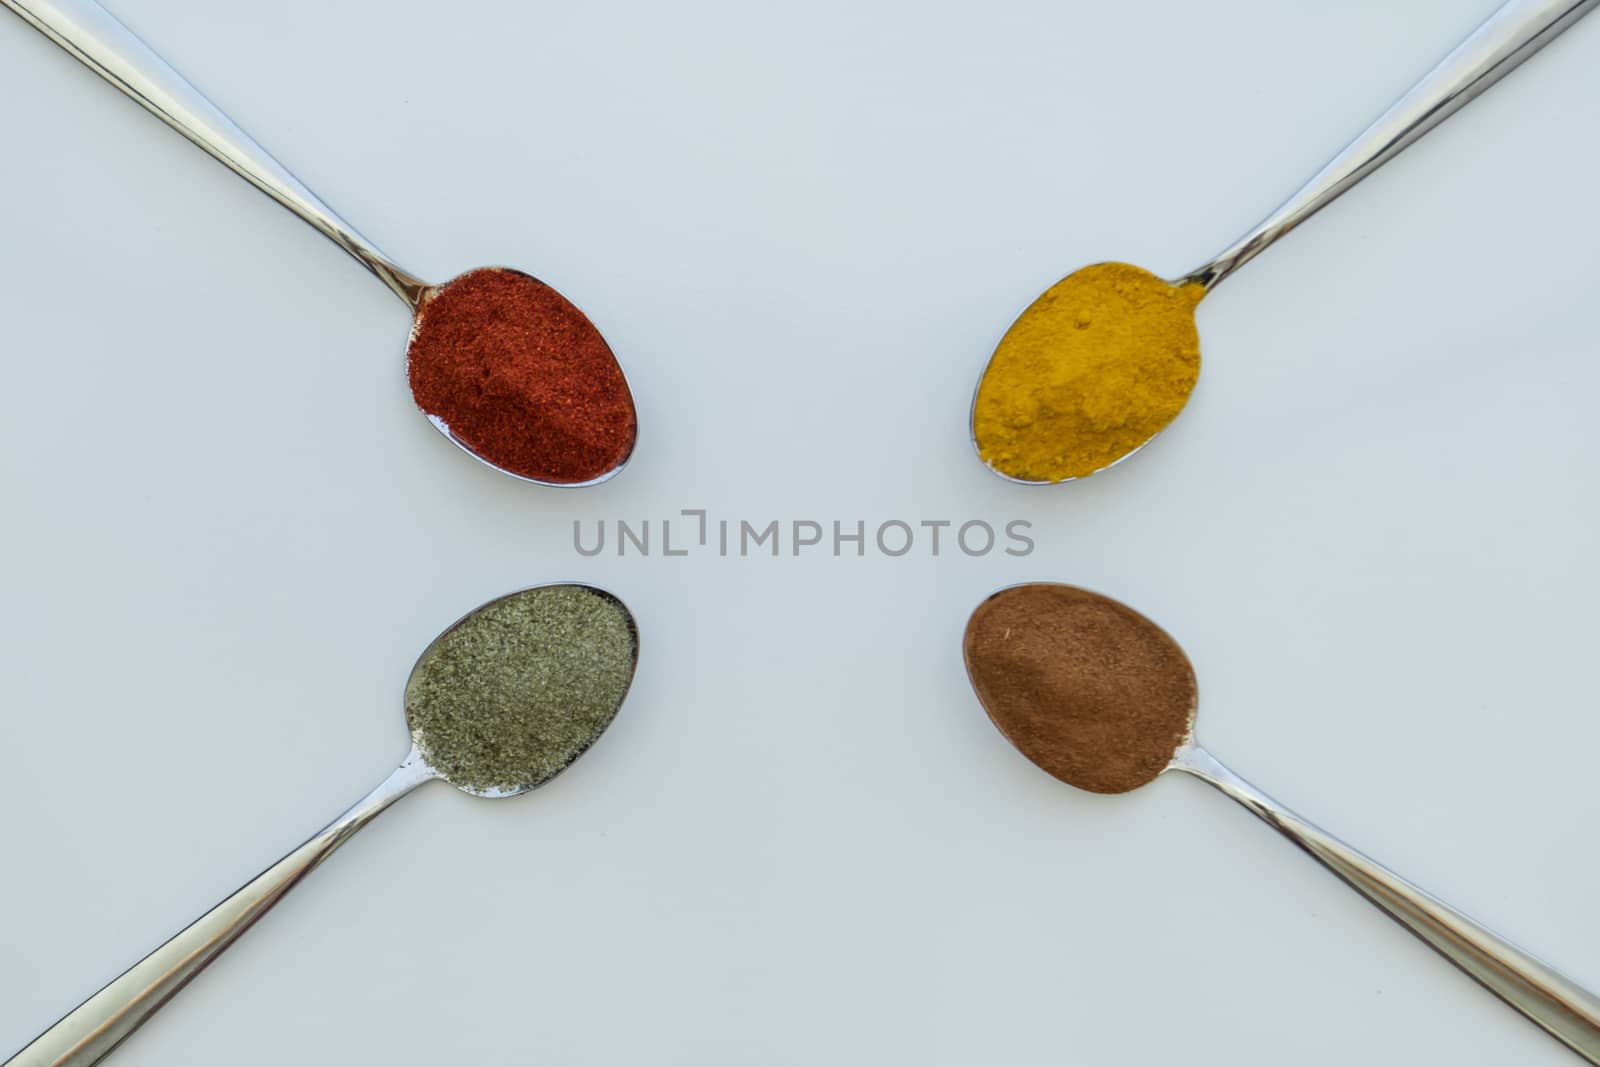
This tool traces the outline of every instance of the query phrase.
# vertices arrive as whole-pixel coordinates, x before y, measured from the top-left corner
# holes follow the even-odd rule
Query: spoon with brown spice
[[[476,797],[516,797],[548,782],[580,757],[611,723],[629,688],[638,654],[637,626],[625,605],[613,595],[587,585],[559,584],[532,588],[491,601],[450,626],[425,649],[412,669],[403,697],[413,747],[398,768],[379,786],[306,841],[74,1009],[10,1059],[3,1067],[88,1067],[107,1056],[317,866],[382,811],[423,783],[439,778]]]
[[[436,286],[401,268],[327,205],[124,25],[93,0],[0,0],[5,5],[74,57],[348,253],[388,286],[414,315],[407,355],[408,377],[417,406],[448,439],[485,464],[526,481],[553,486],[589,486],[614,476],[630,458],[636,438],[636,414],[628,382],[605,340],[584,313],[554,289],[524,273],[507,268],[480,268]]]
[[[1205,780],[1262,819],[1483,986],[1592,1063],[1600,1063],[1600,999],[1550,967],[1270,798],[1223,766],[1193,738],[1198,688],[1191,664],[1179,645],[1153,622],[1115,600],[1075,587],[1042,582],[1001,589],[973,612],[965,632],[964,655],[972,687],[996,727],[1022,754],[1051,775],[1075,787],[1099,793],[1123,793],[1149,783],[1165,771],[1181,771]]]

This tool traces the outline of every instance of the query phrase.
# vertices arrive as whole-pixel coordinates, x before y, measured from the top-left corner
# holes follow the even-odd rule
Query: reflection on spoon
[[[491,601],[449,627],[419,657],[406,686],[406,710],[414,747],[392,775],[338,818],[77,1007],[5,1063],[5,1067],[87,1067],[102,1060],[344,842],[394,802],[425,782],[440,778],[475,796],[498,798],[520,795],[549,781],[584,753],[612,721],[630,686],[638,651],[637,630],[629,610],[613,595],[586,585],[540,586]]]
[[[636,412],[623,371],[590,319],[555,290],[526,275],[503,268],[483,268],[436,287],[403,270],[303,184],[125,26],[93,0],[0,0],[6,6],[95,72],[346,251],[402,299],[415,316],[408,361],[415,400],[432,424],[462,449],[488,465],[526,481],[546,485],[575,486],[595,484],[614,476],[630,458],[636,434]],[[430,319],[450,316],[458,323],[451,346],[429,344]],[[499,281],[486,296],[485,281]]]
[[[979,701],[1002,734],[1036,765],[1068,784],[1099,793],[1123,793],[1148,783],[1165,771],[1182,771],[1210,783],[1267,823],[1478,982],[1592,1063],[1600,1063],[1600,999],[1553,969],[1275,801],[1224,767],[1193,739],[1198,686],[1189,660],[1176,642],[1152,622],[1119,602],[1073,586],[1034,582],[1001,590],[980,604],[969,620],[964,639],[965,664]]]
[[[1146,445],[1181,412],[1199,376],[1200,353],[1192,312],[1202,297],[1225,278],[1482,93],[1590,11],[1600,0],[1510,0],[1279,208],[1209,262],[1171,283],[1128,263],[1090,265],[1056,284],[1023,312],[1002,339],[979,380],[970,416],[972,439],[981,459],[1000,476],[1027,484],[1059,483],[1105,470]]]

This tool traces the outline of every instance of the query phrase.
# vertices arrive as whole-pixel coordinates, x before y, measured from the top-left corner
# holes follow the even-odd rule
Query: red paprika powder
[[[429,293],[418,310],[407,353],[408,374],[415,401],[424,413],[444,424],[451,436],[493,465],[533,480],[561,484],[587,484],[616,470],[630,456],[636,437],[636,413],[627,380],[605,340],[582,312],[552,288],[524,273],[504,268],[486,268],[467,272]]]

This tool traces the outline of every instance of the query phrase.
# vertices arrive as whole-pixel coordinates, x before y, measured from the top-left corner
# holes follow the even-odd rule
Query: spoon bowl
[[[407,680],[404,701],[408,727],[417,757],[438,777],[471,795],[495,799],[521,795],[552,780],[586,752],[612,722],[631,686],[639,649],[636,621],[623,602],[608,592],[586,584],[563,583],[533,587],[486,602],[442,631],[418,657]],[[507,692],[521,693],[524,707],[505,708]],[[493,728],[495,736],[487,743],[481,736]]]
[[[1001,733],[1034,764],[1069,785],[1100,793],[1124,793],[1147,784],[1170,770],[1198,777],[1242,805],[1499,998],[1592,1063],[1600,1064],[1600,999],[1559,972],[1291,810],[1232,772],[1196,741],[1194,731],[1198,692],[1192,665],[1177,641],[1145,616],[1108,597],[1073,586],[1031,582],[998,591],[974,609],[964,635],[964,657],[977,699]]]
[[[1053,484],[1083,478],[1121,463],[1154,440],[1182,411],[1199,378],[1200,348],[1194,310],[1207,291],[1200,284],[1169,282],[1141,268],[1126,263],[1099,263],[1080,269],[1052,286],[1016,319],[992,354],[975,388],[969,415],[970,438],[980,459],[997,475],[1022,484]]]
[[[633,453],[637,435],[637,414],[628,381],[608,344],[589,318],[558,291],[530,275],[509,267],[484,267],[419,291],[406,352],[407,377],[417,408],[439,432],[474,459],[523,481],[549,487],[574,488],[599,484],[619,474]]]
[[[998,730],[1037,766],[1066,783],[1092,792],[1116,794],[1145,785],[1171,766],[1175,753],[1192,740],[1199,692],[1192,665],[1178,643],[1153,622],[1117,601],[1077,587],[1047,583],[1031,583],[1002,589],[986,599],[972,613],[964,637],[964,659],[976,696]]]

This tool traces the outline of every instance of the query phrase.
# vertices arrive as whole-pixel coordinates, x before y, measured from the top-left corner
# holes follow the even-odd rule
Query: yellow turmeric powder
[[[1088,475],[1111,465],[1152,439],[1181,411],[1199,376],[1200,356],[1194,309],[1207,291],[1199,284],[1174,285],[1140,268],[1122,263],[1104,263],[1082,268],[1047,290],[1017,319],[1000,342],[980,382],[973,409],[973,433],[982,459],[999,473],[1027,482],[1058,482]]]

